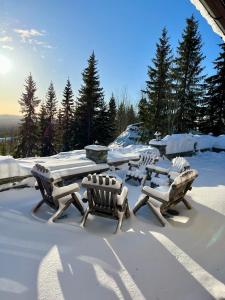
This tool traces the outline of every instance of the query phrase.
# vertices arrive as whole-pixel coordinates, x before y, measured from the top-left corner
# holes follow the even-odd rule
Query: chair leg
[[[38,203],[32,210],[34,214],[42,205],[45,201],[43,199],[39,202]]]
[[[144,176],[141,182],[141,187],[143,187],[147,179],[147,175],[144,175]]]
[[[82,216],[84,215],[84,209],[82,205],[80,200],[76,194],[77,193],[72,193],[71,195],[74,201],[72,202],[75,207],[79,210]]]
[[[125,180],[125,182],[131,179],[131,176],[130,175],[126,175]]]
[[[148,199],[148,196],[144,194],[141,194],[134,208],[133,207],[133,211],[134,215],[143,205],[145,205]]]
[[[124,215],[124,213],[119,212],[119,218],[117,226],[115,233],[116,234],[120,232],[121,230],[122,223]]]
[[[68,201],[68,202],[61,204],[63,203],[59,203],[59,207],[58,209],[48,221],[49,224],[53,223],[57,219],[61,216],[66,209],[70,206],[71,202],[72,201]]]
[[[184,198],[183,197],[182,201],[186,207],[187,209],[191,209],[192,207],[188,201]]]
[[[163,227],[164,226],[166,225],[166,222],[165,222],[163,217],[160,211],[160,209],[157,209],[150,201],[149,199],[147,202],[147,204],[152,211],[153,213],[157,218]]]
[[[80,226],[83,227],[84,227],[89,213],[89,211],[90,213],[89,208],[87,208],[82,219]]]
[[[130,217],[130,211],[128,201],[127,202],[125,213],[125,217],[128,218]]]

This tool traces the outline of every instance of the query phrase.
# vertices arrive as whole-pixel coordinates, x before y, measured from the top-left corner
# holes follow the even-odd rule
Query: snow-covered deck
[[[116,235],[112,234],[115,228],[115,221],[96,217],[89,217],[86,228],[80,228],[79,223],[81,218],[78,212],[72,208],[68,211],[68,216],[55,224],[49,225],[31,215],[31,209],[40,198],[40,193],[32,188],[4,191],[0,195],[0,299],[19,299],[23,300],[38,299],[44,300],[73,299],[165,299],[169,300],[184,299],[224,299],[225,295],[225,167],[225,153],[213,153],[207,152],[188,159],[192,167],[199,171],[199,175],[190,194],[192,198],[191,202],[193,209],[189,211],[181,203],[178,207],[180,214],[169,221],[166,227],[162,228],[155,217],[151,213],[148,208],[144,207],[134,216],[123,222],[123,233]],[[129,185],[129,202],[131,209],[137,199],[141,188]],[[47,219],[48,209],[44,205],[37,217]],[[123,176],[123,172],[118,172],[118,176]]]

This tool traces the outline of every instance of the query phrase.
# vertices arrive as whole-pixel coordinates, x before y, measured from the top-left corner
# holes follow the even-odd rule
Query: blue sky
[[[86,67],[88,58],[94,49],[97,58],[101,82],[104,89],[107,101],[112,92],[119,97],[126,88],[130,100],[135,104],[140,99],[140,89],[144,88],[146,79],[147,67],[151,62],[155,52],[155,45],[161,33],[162,28],[166,26],[168,30],[172,47],[175,50],[185,24],[185,19],[193,13],[199,21],[199,29],[204,43],[203,52],[206,56],[204,63],[206,73],[212,73],[212,61],[217,57],[219,50],[218,44],[222,41],[213,31],[189,0],[102,0],[72,0],[68,1],[46,0],[33,1],[27,0],[0,0],[0,55],[6,56],[12,63],[12,70],[0,77],[0,113],[19,113],[18,99],[23,91],[24,79],[30,71],[38,85],[38,96],[43,99],[51,79],[54,83],[57,93],[58,100],[61,101],[63,89],[67,78],[70,77],[75,96],[82,82],[81,72]]]

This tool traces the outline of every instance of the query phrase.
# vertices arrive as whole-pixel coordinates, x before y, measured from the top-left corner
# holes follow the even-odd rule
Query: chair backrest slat
[[[169,201],[176,201],[179,199],[180,199],[185,196],[186,192],[190,189],[193,182],[198,175],[198,173],[196,170],[192,169],[185,171],[178,176],[171,185],[170,187],[169,194]]]
[[[96,209],[111,210],[115,207],[116,203],[116,195],[120,194],[122,187],[122,182],[114,178],[110,178],[109,176],[99,175],[93,174],[95,175],[88,175],[88,177],[83,178],[82,182],[82,186],[86,187],[87,191],[88,201],[91,208],[92,210],[96,205]]]

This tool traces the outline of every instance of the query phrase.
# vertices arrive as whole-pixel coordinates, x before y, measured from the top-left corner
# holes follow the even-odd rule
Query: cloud
[[[14,50],[14,47],[6,45],[2,45],[2,48],[7,50],[11,50],[10,51]]]
[[[34,37],[42,36],[46,34],[45,33],[44,31],[39,31],[35,29],[23,29],[17,28],[13,30],[19,35],[23,42],[25,42],[30,39]]]
[[[0,37],[0,42],[12,42],[12,37],[8,36],[2,36],[4,37]]]

